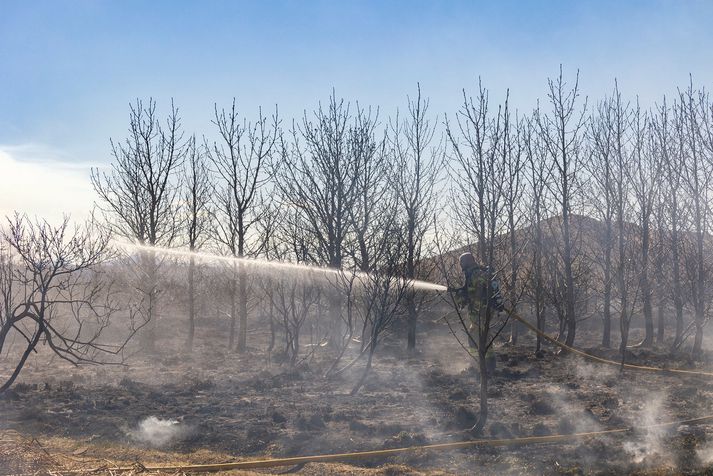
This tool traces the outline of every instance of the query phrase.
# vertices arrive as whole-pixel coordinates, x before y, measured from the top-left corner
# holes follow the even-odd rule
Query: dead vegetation
[[[262,354],[219,354],[198,346],[193,357],[166,357],[157,361],[139,360],[126,369],[65,368],[60,374],[31,363],[19,383],[0,400],[4,450],[10,456],[2,470],[7,474],[78,468],[131,465],[226,462],[240,459],[338,453],[472,439],[466,431],[477,419],[477,382],[442,324],[429,328],[433,343],[420,354],[410,356],[388,339],[361,392],[353,396],[348,393],[361,371],[348,372],[335,379],[324,380],[319,370],[319,353],[312,363],[291,369],[267,364]],[[483,435],[488,439],[575,433],[672,421],[713,413],[713,381],[619,371],[585,363],[574,357],[557,357],[547,347],[539,359],[531,351],[535,343],[531,336],[522,336],[518,348],[497,343],[498,365],[488,390],[493,409]],[[399,474],[413,467],[412,474],[468,474],[475,466],[484,474],[586,474],[658,471],[703,471],[713,456],[713,446],[707,441],[713,425],[706,423],[695,426],[673,427],[660,432],[637,432],[561,444],[496,448],[482,447],[443,452],[420,452],[335,465],[306,465],[300,474]],[[136,437],[142,421],[151,416],[176,422],[182,430],[165,442]],[[684,367],[687,359],[672,356],[663,348],[631,350],[634,361],[657,366],[667,362]],[[442,359],[448,348],[454,355]]]

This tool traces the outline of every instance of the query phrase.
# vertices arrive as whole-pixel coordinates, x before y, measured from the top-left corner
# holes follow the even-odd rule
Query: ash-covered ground
[[[469,357],[441,322],[422,325],[420,353],[407,355],[402,337],[391,334],[377,352],[373,370],[362,390],[354,397],[349,393],[362,368],[359,362],[350,372],[329,380],[323,376],[330,349],[322,347],[295,368],[268,358],[259,339],[246,355],[224,351],[223,337],[214,331],[215,346],[198,346],[191,356],[180,355],[168,338],[161,356],[135,356],[126,367],[72,367],[43,353],[33,357],[13,389],[0,400],[0,431],[14,430],[38,441],[60,437],[76,442],[84,457],[110,449],[115,461],[170,460],[165,454],[186,454],[194,463],[201,451],[210,451],[224,458],[274,457],[347,452],[473,439],[467,431],[475,422],[478,405],[478,376],[469,369]],[[524,335],[515,347],[500,341],[497,347],[498,363],[489,388],[490,414],[484,437],[509,438],[535,435],[570,434],[683,420],[713,414],[713,379],[628,371],[587,362],[578,357],[557,355],[552,347],[535,357],[533,336]],[[640,473],[671,474],[705,472],[713,463],[713,420],[695,425],[681,425],[568,441],[564,443],[498,447],[475,447],[452,451],[420,451],[395,457],[354,461],[357,466],[401,472],[406,468],[461,474],[607,474]],[[694,364],[682,354],[673,356],[665,346],[652,349],[631,349],[630,362],[690,369]],[[618,353],[590,346],[586,334],[577,341],[592,352],[616,359]],[[322,470],[307,465],[302,471],[319,474]],[[704,362],[695,365],[701,368],[712,366]],[[200,342],[210,342],[208,334]]]

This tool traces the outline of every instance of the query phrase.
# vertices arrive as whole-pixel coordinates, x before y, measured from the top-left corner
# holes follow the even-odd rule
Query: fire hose
[[[690,375],[709,377],[713,377],[713,372],[694,370],[665,368],[624,363],[599,357],[567,345],[554,338],[542,331],[514,312],[506,310],[508,315],[521,323],[531,331],[559,347],[568,352],[599,363],[620,367],[633,370],[663,373]]]
[[[494,447],[566,442],[604,436],[627,433],[637,431],[686,425],[696,425],[713,420],[713,415],[708,415],[691,419],[654,424],[645,426],[620,428],[589,432],[541,436],[534,436],[505,439],[480,439],[396,448],[366,451],[280,458],[212,464],[136,465],[121,467],[104,466],[92,469],[68,470],[60,470],[52,471],[53,474],[82,474],[105,471],[118,472],[125,472],[141,470],[151,472],[161,471],[166,472],[211,472],[235,470],[261,469],[285,466],[302,465],[308,463],[324,463],[389,457],[407,453],[426,451],[437,451],[463,449],[470,447]]]

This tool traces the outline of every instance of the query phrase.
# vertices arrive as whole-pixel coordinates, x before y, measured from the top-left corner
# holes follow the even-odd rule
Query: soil
[[[215,345],[198,346],[190,356],[169,345],[159,346],[166,353],[151,357],[135,356],[127,366],[73,367],[42,351],[29,362],[15,386],[0,398],[0,474],[47,472],[71,468],[108,468],[121,465],[183,462],[202,463],[235,461],[243,459],[351,452],[473,439],[468,429],[477,421],[479,381],[469,358],[442,324],[430,323],[421,330],[421,351],[408,355],[403,349],[404,339],[387,338],[376,353],[373,370],[356,396],[349,392],[361,374],[361,362],[338,378],[323,378],[331,349],[318,347],[312,356],[294,367],[279,363],[257,347],[242,355],[225,350],[222,335],[214,335]],[[489,385],[490,414],[482,438],[509,438],[577,433],[682,420],[713,414],[713,379],[624,371],[587,362],[576,356],[558,355],[549,347],[536,355],[532,336],[521,336],[517,346],[497,342],[497,366]],[[713,420],[697,425],[681,425],[556,443],[498,447],[481,446],[449,451],[415,451],[393,457],[361,460],[342,464],[308,464],[296,471],[306,474],[698,474],[713,470]],[[647,365],[689,368],[694,364],[684,356],[671,355],[666,347],[631,350],[630,361]],[[141,433],[141,423],[151,416],[171,422],[172,435],[163,440]],[[616,352],[588,345],[587,335],[578,337],[578,344],[597,354],[617,359]],[[264,350],[260,340],[252,342]]]

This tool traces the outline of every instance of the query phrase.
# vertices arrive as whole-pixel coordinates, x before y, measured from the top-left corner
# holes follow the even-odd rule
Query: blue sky
[[[210,135],[213,103],[227,106],[234,95],[247,116],[255,115],[259,106],[269,110],[278,104],[285,123],[328,97],[332,87],[346,99],[380,107],[383,117],[404,106],[407,94],[413,94],[417,81],[430,98],[433,112],[452,114],[457,109],[462,87],[473,91],[479,75],[497,98],[509,87],[514,105],[528,111],[546,92],[546,77],[556,75],[560,62],[571,77],[579,67],[583,92],[595,100],[609,90],[616,76],[625,94],[639,94],[646,105],[686,84],[690,72],[697,83],[710,86],[713,80],[713,2],[709,1],[399,1],[100,1],[22,1],[0,0],[0,155],[0,189],[10,179],[11,168],[29,161],[61,165],[74,173],[85,173],[83,165],[109,163],[109,137],[122,138],[126,131],[129,101],[153,96],[164,111],[172,96],[182,112],[187,131]],[[0,211],[8,208],[0,191]]]

